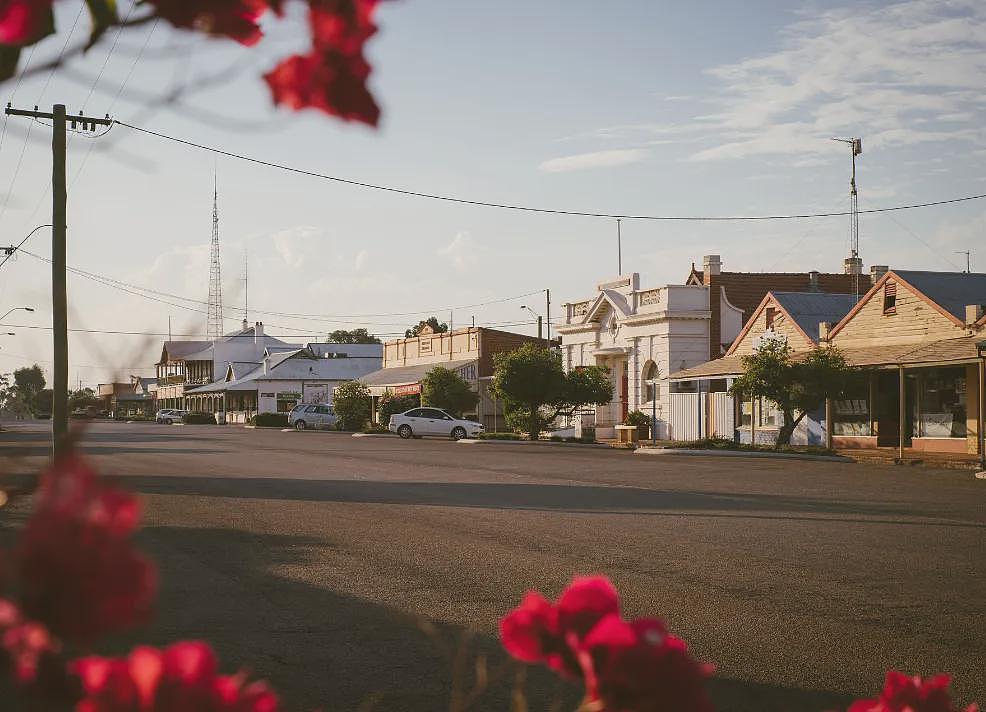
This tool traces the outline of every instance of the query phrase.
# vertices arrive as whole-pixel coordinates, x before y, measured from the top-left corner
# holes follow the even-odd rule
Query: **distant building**
[[[669,374],[722,356],[770,290],[852,293],[857,276],[849,274],[824,274],[816,271],[801,273],[744,273],[723,271],[719,255],[706,255],[700,272],[693,265],[684,285],[669,285],[657,288],[641,288],[638,272],[598,283],[592,296],[582,301],[564,304],[564,322],[554,329],[561,337],[563,358],[566,370],[595,364],[610,369],[614,398],[611,404],[587,410],[577,421],[595,425],[598,438],[614,437],[614,426],[621,423],[631,409],[657,415],[657,437],[669,437],[667,425],[671,407]],[[673,388],[687,390],[695,387],[690,381],[677,382]]]
[[[435,332],[426,325],[418,336],[389,341],[384,344],[383,368],[359,379],[368,386],[374,397],[374,415],[380,397],[389,392],[395,395],[420,395],[421,381],[433,367],[442,366],[457,373],[476,390],[480,398],[474,416],[490,431],[503,427],[503,404],[496,401],[488,392],[493,373],[493,356],[498,353],[512,351],[528,343],[545,344],[544,340],[525,335],[483,327],[469,327],[449,332]]]
[[[186,388],[212,383],[216,379],[225,377],[227,364],[234,362],[246,362],[259,363],[263,355],[269,350],[286,350],[303,348],[303,344],[290,344],[275,337],[264,334],[264,325],[260,321],[250,327],[245,320],[239,331],[228,334],[217,341],[190,341],[172,340],[164,343],[160,359],[156,365],[158,386],[157,401],[160,408],[185,408],[184,396]]]
[[[228,363],[224,374],[212,383],[186,388],[184,396],[186,409],[216,414],[218,422],[244,423],[257,413],[287,413],[300,403],[318,404],[331,402],[333,389],[342,383],[357,379],[379,368],[384,347],[380,344],[354,344],[312,343],[302,347],[285,350],[279,346],[268,348],[258,361],[237,361]]]

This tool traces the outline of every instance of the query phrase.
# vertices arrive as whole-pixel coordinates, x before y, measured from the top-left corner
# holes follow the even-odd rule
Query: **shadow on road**
[[[300,581],[306,563],[318,558],[319,550],[334,547],[331,539],[266,535],[223,529],[151,527],[140,534],[141,543],[159,562],[163,587],[159,604],[160,622],[121,645],[121,650],[138,641],[165,644],[176,639],[203,637],[215,644],[226,670],[246,666],[275,685],[290,709],[356,710],[369,700],[379,699],[374,709],[404,712],[437,712],[448,708],[454,678],[467,688],[473,686],[476,655],[486,655],[490,670],[505,669],[504,678],[491,684],[469,709],[507,711],[516,669],[493,636],[470,633],[459,675],[452,673],[465,630],[447,625],[426,634],[418,620],[402,612],[403,600],[384,606],[332,590],[333,581]],[[717,708],[731,711],[818,710],[845,708],[846,697],[832,692],[795,689],[718,678],[709,685]],[[554,701],[563,701],[560,710],[575,710],[580,689],[558,683],[555,676],[539,668],[530,668],[524,688],[531,710],[548,710]],[[476,621],[485,630],[495,626],[494,621]]]
[[[673,516],[692,513],[702,516],[780,519],[829,519],[842,522],[920,524],[951,527],[986,529],[986,524],[977,522],[923,521],[921,517],[936,517],[936,511],[923,513],[912,504],[883,504],[823,498],[676,490],[659,490],[625,487],[505,483],[405,482],[361,480],[315,480],[309,479],[133,475],[125,478],[128,487],[145,494],[188,495],[208,497],[458,507],[586,513]]]

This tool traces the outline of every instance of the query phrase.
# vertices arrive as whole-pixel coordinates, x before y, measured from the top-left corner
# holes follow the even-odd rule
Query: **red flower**
[[[0,599],[0,663],[12,670],[16,683],[24,685],[34,682],[38,674],[39,666],[44,656],[57,652],[58,647],[44,626],[36,622],[24,619],[16,605],[5,599]]]
[[[139,514],[138,502],[132,495],[104,485],[74,452],[54,462],[51,470],[43,474],[36,501],[36,509],[23,531],[17,549],[23,607],[26,614],[43,622],[58,636],[74,641],[86,642],[99,635],[125,628],[144,620],[149,612],[156,588],[155,568],[131,545],[130,537],[136,527]]]
[[[116,659],[96,657],[82,658],[69,664],[70,672],[78,676],[82,685],[83,697],[76,706],[76,712],[183,712],[191,709],[197,712],[276,712],[279,707],[276,695],[262,682],[245,683],[245,675],[219,676],[216,655],[206,643],[195,641],[177,642],[163,650],[145,646],[134,648],[128,657]]]
[[[260,41],[263,34],[257,22],[260,17],[267,9],[267,3],[262,0],[206,0],[202,1],[182,0],[148,0],[156,9],[157,14],[179,28],[201,31],[211,35],[226,37],[250,47]]]
[[[284,104],[293,109],[314,108],[347,120],[361,121],[375,127],[379,119],[380,110],[366,86],[366,80],[370,72],[370,67],[361,54],[347,55],[328,49],[313,49],[309,54],[292,56],[283,61],[264,77],[270,88],[275,104]]]
[[[711,674],[711,666],[699,663],[688,652],[684,641],[668,633],[662,621],[655,619],[639,619],[629,623],[614,615],[608,616],[597,624],[582,642],[585,654],[580,657],[586,667],[587,694],[590,700],[601,701],[606,712],[711,712],[713,708],[704,688],[705,679]]]
[[[0,44],[19,46],[30,45],[47,35],[53,32],[52,0],[0,0]]]
[[[950,676],[946,674],[941,674],[923,680],[920,676],[908,676],[898,671],[887,671],[884,689],[879,698],[857,700],[849,707],[849,712],[957,712],[951,701],[949,692]],[[975,712],[978,708],[976,704],[970,704],[964,712]]]
[[[330,48],[340,53],[350,55],[362,53],[364,43],[378,30],[372,19],[379,0],[309,0],[309,20],[314,46],[318,48]]]
[[[619,613],[619,594],[606,576],[576,577],[553,605],[537,592],[528,592],[519,607],[507,614],[500,622],[501,639],[506,650],[519,660],[530,663],[543,662],[553,669],[570,677],[577,678],[583,675],[583,667],[578,660],[578,649],[582,640],[602,618]]]

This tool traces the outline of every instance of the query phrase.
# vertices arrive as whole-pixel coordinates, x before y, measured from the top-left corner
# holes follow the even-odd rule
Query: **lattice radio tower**
[[[218,193],[217,182],[214,191],[213,226],[212,231],[207,325],[207,335],[210,340],[219,340],[223,335],[223,314],[220,255],[218,206]]]
[[[856,137],[832,139],[849,145],[851,156],[850,209],[849,256],[845,261],[845,273],[853,275],[854,295],[858,300],[860,290],[859,283],[862,270],[862,262],[859,256],[859,219],[858,198],[856,182],[856,157],[862,153],[862,143],[861,138]]]

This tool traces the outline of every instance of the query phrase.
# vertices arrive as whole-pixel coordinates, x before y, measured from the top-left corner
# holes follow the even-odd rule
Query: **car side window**
[[[316,406],[310,405],[311,406],[307,406],[304,410],[304,412],[308,413],[312,413],[316,411]]]
[[[425,417],[432,419],[444,419],[445,417],[442,412],[435,409],[425,409],[426,414]]]
[[[424,409],[418,408],[407,412],[405,415],[408,417],[415,418],[426,417]]]
[[[319,405],[316,409],[316,412],[320,414],[328,414],[331,412],[327,406],[323,405]]]

